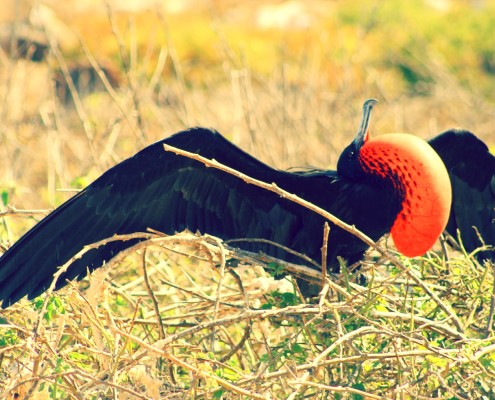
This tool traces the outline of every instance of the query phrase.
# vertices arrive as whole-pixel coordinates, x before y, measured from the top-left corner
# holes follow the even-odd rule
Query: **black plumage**
[[[446,231],[457,240],[459,230],[461,241],[466,251],[471,252],[484,245],[495,246],[495,157],[484,143],[471,132],[459,129],[451,129],[440,134],[428,142],[440,156],[446,165],[451,180],[453,193],[451,211]],[[476,253],[478,260],[482,261],[486,259],[495,260],[495,250],[486,250]]]
[[[202,163],[164,151],[163,143],[216,160],[254,178],[267,182],[276,182],[280,187],[321,207],[363,230],[375,241],[389,230],[400,207],[400,197],[392,197],[379,185],[354,182],[342,178],[334,171],[287,172],[274,169],[260,162],[235,146],[213,129],[194,128],[176,134],[150,146],[112,168],[85,189],[55,210],[18,240],[0,259],[0,297],[5,308],[26,295],[31,299],[44,292],[49,286],[58,267],[65,263],[84,246],[117,234],[122,234],[145,231],[149,228],[170,234],[186,229],[214,235],[223,239],[246,238],[262,238],[282,244],[320,263],[324,221],[322,217],[276,194],[246,183],[231,175],[213,168],[206,168]],[[58,280],[57,288],[64,286],[67,280],[84,277],[88,269],[93,270],[136,241],[117,241],[89,251],[72,265]],[[352,262],[360,259],[367,246],[349,233],[332,226],[329,239],[332,244],[328,257],[329,264],[337,268],[337,254]],[[263,252],[288,261],[303,262],[298,258],[277,247],[262,243],[239,242],[238,247],[248,250]],[[368,202],[371,196],[377,202]]]
[[[342,154],[338,171],[315,170],[307,172],[291,172],[276,170],[262,163],[232,144],[213,129],[192,128],[155,143],[110,169],[85,189],[55,210],[18,240],[0,259],[0,299],[4,308],[26,296],[31,299],[41,294],[51,285],[55,271],[85,246],[117,234],[144,232],[149,228],[169,234],[187,229],[217,236],[223,239],[260,238],[281,244],[314,260],[316,264],[321,263],[324,219],[311,211],[273,193],[247,183],[218,169],[205,167],[202,163],[164,150],[163,143],[218,161],[251,177],[268,183],[275,182],[278,186],[311,202],[361,230],[375,241],[389,231],[402,207],[404,193],[397,190],[396,181],[364,174],[357,157],[364,141],[368,120],[364,118],[358,136]],[[454,196],[460,201],[452,209],[449,230],[462,229],[464,245],[475,246],[477,242],[472,237],[471,223],[476,220],[488,243],[494,244],[493,207],[495,203],[493,187],[494,178],[493,159],[482,142],[471,134],[449,130],[430,142],[445,161],[452,179]],[[116,241],[89,251],[73,263],[57,282],[56,289],[64,286],[67,280],[81,278],[139,240]],[[334,271],[338,270],[337,255],[351,263],[361,259],[367,246],[351,234],[335,226],[331,226],[327,262]],[[280,248],[266,243],[243,241],[236,244],[241,248],[256,252],[261,251],[287,261],[299,263],[305,262]],[[468,199],[482,206],[463,208]],[[477,157],[481,151],[485,158]]]

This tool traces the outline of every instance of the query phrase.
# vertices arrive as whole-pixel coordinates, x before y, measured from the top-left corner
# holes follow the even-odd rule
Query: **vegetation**
[[[281,168],[305,165],[334,168],[340,151],[356,130],[363,99],[376,96],[380,101],[371,126],[374,133],[406,131],[426,138],[456,125],[471,130],[494,146],[494,5],[489,0],[476,6],[467,1],[425,2],[404,0],[302,3],[295,20],[287,18],[284,26],[266,23],[264,2],[230,2],[224,0],[180,12],[86,12],[60,17],[77,34],[76,39],[50,43],[50,57],[43,64],[5,57],[0,58],[0,136],[2,221],[0,232],[3,247],[8,247],[29,227],[72,194],[57,189],[79,190],[109,167],[153,141],[192,125],[213,126],[256,157]],[[322,297],[310,301],[302,298],[291,278],[273,279],[261,267],[263,263],[236,253],[214,238],[184,234],[170,238],[157,236],[78,283],[30,302],[25,300],[0,313],[0,398],[60,399],[257,398],[413,399],[422,398],[494,398],[495,357],[493,328],[494,294],[493,265],[480,265],[474,256],[460,249],[444,252],[439,246],[420,259],[396,258],[392,243],[382,241],[388,257],[371,251],[359,274],[345,268],[342,275],[322,282]],[[63,97],[55,82],[66,83],[71,72],[84,65],[96,69],[99,86],[87,91],[67,85]],[[272,15],[283,15],[290,3],[279,3]],[[281,266],[270,263],[275,275]]]

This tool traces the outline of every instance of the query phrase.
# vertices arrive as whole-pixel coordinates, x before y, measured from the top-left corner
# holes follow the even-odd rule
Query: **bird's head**
[[[377,102],[375,99],[367,99],[363,105],[363,113],[357,134],[354,139],[345,149],[340,156],[338,161],[337,168],[338,173],[341,175],[351,179],[359,179],[365,177],[366,175],[361,166],[359,157],[362,146],[370,139],[369,126],[370,118],[372,109]]]
[[[413,135],[400,133],[382,135],[371,138],[369,132],[370,112],[377,100],[371,99],[364,102],[362,119],[356,137],[340,156],[337,168],[339,175],[360,184],[377,185],[383,181],[383,190],[387,190],[401,202],[401,208],[391,229],[391,233],[398,250],[403,254],[410,257],[422,255],[431,248],[445,228],[450,214],[451,200],[451,188],[450,179],[444,164],[439,156],[427,142]]]

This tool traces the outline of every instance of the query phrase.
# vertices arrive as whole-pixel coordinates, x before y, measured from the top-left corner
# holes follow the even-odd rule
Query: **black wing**
[[[459,229],[462,242],[466,250],[470,252],[482,246],[483,242],[488,245],[495,246],[495,158],[489,151],[488,147],[472,133],[464,130],[453,129],[442,133],[428,142],[435,149],[445,163],[451,179],[453,194],[453,201],[449,220],[446,230],[456,239]],[[495,260],[495,251],[484,251],[477,254],[479,260],[488,259]]]
[[[214,235],[223,239],[244,238],[263,238],[279,243],[319,261],[321,257],[322,236],[324,220],[313,212],[214,168],[207,168],[201,163],[163,150],[163,143],[214,159],[254,178],[267,182],[275,182],[281,187],[301,196],[362,229],[375,240],[389,230],[400,207],[394,203],[392,213],[387,211],[392,200],[382,190],[344,181],[333,172],[290,173],[276,170],[260,162],[233,145],[216,131],[200,128],[193,128],[156,143],[110,169],[84,190],[59,207],[29,231],[0,258],[0,297],[4,308],[26,295],[30,298],[36,297],[48,288],[58,267],[65,263],[85,246],[114,235],[145,231],[150,228],[169,234],[186,229]],[[118,241],[90,251],[73,263],[57,283],[57,288],[64,286],[67,280],[84,277],[88,269],[93,270],[136,241]],[[361,258],[366,246],[350,234],[334,227],[330,234],[329,264],[337,265],[335,256],[339,255],[353,262]],[[250,251],[261,251],[289,261],[302,262],[278,248],[257,243],[242,243],[238,246]]]

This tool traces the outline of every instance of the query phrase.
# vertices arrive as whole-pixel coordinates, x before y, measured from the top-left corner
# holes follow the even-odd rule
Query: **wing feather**
[[[29,231],[0,258],[0,299],[4,308],[25,296],[34,298],[48,288],[58,267],[65,263],[85,246],[117,234],[143,232],[150,228],[170,234],[187,229],[215,235],[223,239],[248,238],[263,238],[277,242],[319,261],[324,219],[318,215],[275,194],[249,184],[233,176],[214,168],[207,168],[201,163],[163,150],[164,143],[216,160],[252,177],[269,183],[276,182],[279,186],[316,204],[359,228],[371,227],[367,234],[376,240],[390,229],[400,207],[380,188],[344,181],[333,171],[314,171],[310,173],[292,173],[276,170],[260,162],[233,145],[214,130],[193,128],[156,143],[110,169],[88,187],[55,210]],[[113,242],[99,248],[90,250],[80,259],[73,262],[57,283],[57,288],[64,286],[67,280],[81,278],[110,259],[120,251],[134,244],[135,241]],[[335,227],[330,232],[329,263],[336,265],[336,255],[349,259],[359,259],[367,246],[351,235]],[[289,261],[299,261],[279,248],[264,244],[239,242],[239,246],[252,251],[263,251]]]
[[[452,237],[457,238],[457,231],[459,229],[463,245],[468,252],[472,252],[484,243],[495,247],[495,157],[489,151],[488,146],[470,132],[465,130],[452,129],[444,132],[429,141],[430,145],[435,149],[445,163],[451,179],[453,194],[453,202],[447,230]],[[495,251],[484,251],[476,254],[480,261],[487,259],[495,260]]]

